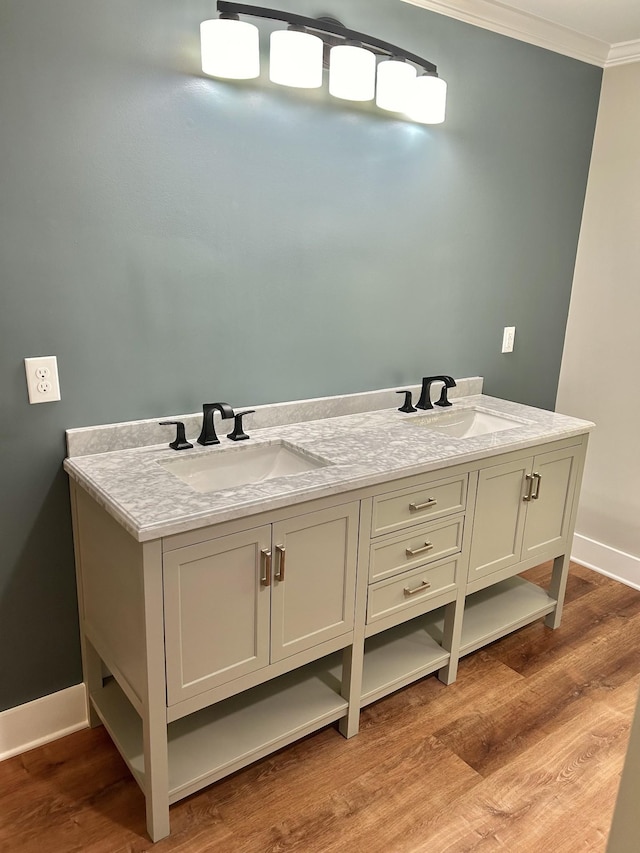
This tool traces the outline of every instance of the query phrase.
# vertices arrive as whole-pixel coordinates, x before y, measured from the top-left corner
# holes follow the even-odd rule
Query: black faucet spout
[[[440,375],[436,376],[429,376],[423,378],[420,398],[416,406],[420,409],[426,410],[434,408],[431,400],[430,393],[431,385],[437,382],[444,382],[440,398],[435,404],[439,406],[449,406],[453,405],[447,400],[447,389],[451,388],[456,386],[456,382],[451,376],[445,375]]]
[[[227,403],[221,402],[215,403],[207,403],[203,404],[203,416],[202,429],[200,435],[197,440],[198,443],[204,446],[219,444],[220,441],[216,434],[214,424],[214,414],[216,410],[221,414],[223,419],[234,418],[234,412],[231,406]]]

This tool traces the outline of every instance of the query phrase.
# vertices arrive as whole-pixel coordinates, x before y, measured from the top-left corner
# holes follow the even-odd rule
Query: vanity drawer
[[[465,509],[467,492],[468,474],[464,474],[445,480],[439,480],[410,488],[373,497],[372,528],[370,533],[373,537],[432,519],[459,512]]]
[[[367,605],[367,624],[388,617],[400,611],[422,604],[429,599],[455,589],[457,558],[432,566],[419,568],[405,573],[400,576],[381,581],[369,587]]]
[[[464,516],[457,516],[407,530],[399,534],[373,542],[370,546],[369,573],[369,583],[376,582],[456,553],[461,551]]]

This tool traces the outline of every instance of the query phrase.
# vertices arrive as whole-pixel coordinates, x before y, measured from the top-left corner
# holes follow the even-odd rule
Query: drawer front
[[[466,505],[468,475],[464,474],[445,480],[434,481],[425,485],[377,496],[373,498],[372,529],[370,534],[374,537],[443,516],[463,511]]]
[[[415,569],[400,576],[381,581],[369,587],[367,606],[367,624],[386,617],[403,610],[411,608],[450,590],[455,589],[456,578],[457,558],[437,565]]]
[[[370,547],[369,576],[370,583],[382,580],[461,551],[464,516],[457,516],[410,529],[398,534],[373,542]]]

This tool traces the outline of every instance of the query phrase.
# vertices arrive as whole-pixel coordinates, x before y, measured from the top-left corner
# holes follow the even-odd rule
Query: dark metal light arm
[[[348,40],[357,41],[370,48],[379,55],[394,57],[400,57],[420,66],[426,71],[433,74],[437,73],[436,65],[418,56],[392,44],[359,32],[347,29],[339,24],[326,19],[319,19],[309,18],[295,14],[256,6],[240,4],[226,0],[218,0],[217,9],[219,13],[236,15],[240,14],[282,21],[291,25],[301,27],[323,33],[327,33]]]

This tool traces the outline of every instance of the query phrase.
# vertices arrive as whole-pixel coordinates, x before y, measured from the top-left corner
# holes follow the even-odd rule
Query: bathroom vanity
[[[540,617],[552,628],[560,623],[579,490],[590,423],[480,395],[453,399],[453,409],[428,415],[398,413],[392,390],[364,402],[373,409],[344,415],[332,402],[333,417],[295,421],[296,407],[272,426],[274,407],[258,409],[255,428],[246,444],[176,452],[149,440],[156,422],[69,432],[68,470],[71,486],[84,667],[92,724],[103,723],[146,796],[148,832],[154,841],[169,834],[169,804],[333,721],[347,738],[357,734],[360,707],[433,672],[446,684],[454,681],[459,658]],[[308,458],[307,470],[211,490],[194,488],[176,460],[190,458],[190,470],[230,462],[240,471],[246,449],[275,446]],[[545,590],[519,577],[521,571],[553,559],[550,586]],[[460,414],[469,419],[471,433],[457,438],[449,426]],[[482,416],[493,417],[492,428],[474,435]]]

